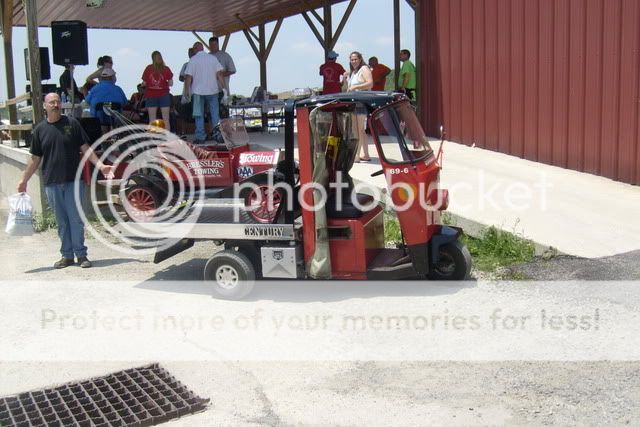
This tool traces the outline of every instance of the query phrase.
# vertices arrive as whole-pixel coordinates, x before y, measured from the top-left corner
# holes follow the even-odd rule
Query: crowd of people
[[[217,125],[221,117],[228,117],[228,110],[221,105],[229,93],[230,76],[236,72],[234,61],[228,53],[220,50],[218,36],[209,38],[208,52],[205,51],[203,43],[197,42],[188,49],[189,60],[183,65],[179,75],[179,80],[185,83],[180,103],[176,103],[171,93],[174,75],[171,69],[164,62],[161,52],[153,51],[151,55],[151,63],[145,67],[135,93],[127,98],[121,87],[116,84],[117,77],[111,56],[106,55],[98,58],[97,69],[88,76],[82,86],[78,86],[72,77],[73,65],[67,65],[59,80],[61,100],[86,101],[90,107],[90,114],[98,119],[106,129],[107,119],[99,106],[109,102],[115,110],[121,113],[129,120],[135,122],[152,122],[161,116],[167,130],[172,130],[172,111],[179,110],[182,114],[194,118],[196,129],[196,143],[204,142],[206,135],[204,119],[210,117],[212,129]]]
[[[366,65],[363,61],[362,54],[356,51],[352,52],[349,59],[350,68],[347,72],[341,64],[337,62],[338,54],[332,50],[327,53],[325,62],[320,66],[319,75],[323,77],[323,85],[322,94],[328,94],[356,90],[367,90],[382,91],[387,89],[387,78],[392,70],[387,66],[379,62],[378,58],[374,56],[369,58]],[[411,55],[410,50],[403,49],[398,53],[402,66],[397,81],[397,90],[405,93],[409,99],[415,100],[416,78],[416,68],[410,59]],[[365,65],[371,75],[371,82],[363,80],[367,71],[361,71],[360,68]],[[350,83],[355,71],[359,76],[355,88]],[[396,88],[391,86],[390,91]],[[353,60],[355,55],[358,60]]]
[[[379,62],[377,57],[373,56],[368,59],[368,63],[365,63],[362,54],[356,51],[352,52],[349,57],[349,70],[347,71],[337,62],[338,54],[332,50],[326,54],[326,62],[320,66],[319,73],[323,78],[323,94],[369,90],[380,91],[385,89],[387,77],[391,72],[390,68]],[[399,59],[403,64],[398,77],[397,84],[398,90],[405,93],[410,100],[415,99],[416,77],[415,67],[410,58],[410,50],[404,49],[399,52]],[[371,159],[369,155],[366,131],[366,114],[357,114],[357,126],[358,138],[360,146],[356,160],[368,163]],[[362,155],[359,154],[362,149]]]

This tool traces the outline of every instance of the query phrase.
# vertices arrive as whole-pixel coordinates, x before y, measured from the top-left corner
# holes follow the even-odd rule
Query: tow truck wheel
[[[244,254],[231,250],[223,250],[213,255],[207,262],[204,271],[204,280],[208,281],[212,284],[214,296],[225,299],[234,300],[242,299],[250,293],[254,285],[255,277],[255,269],[249,260]]]
[[[432,280],[466,280],[469,276],[472,262],[470,253],[466,246],[458,240],[446,244],[439,247],[439,260],[436,264],[432,266],[428,277]]]
[[[269,186],[267,182],[258,182],[255,187],[248,189],[244,196],[245,203],[248,213],[252,220],[258,223],[273,223],[278,211],[279,206],[283,198],[279,190],[274,189]]]
[[[128,209],[126,209],[128,216],[134,221],[143,221],[147,218],[154,215],[160,204],[160,197],[156,191],[149,187],[137,184],[129,188],[126,192],[126,198],[128,202]]]

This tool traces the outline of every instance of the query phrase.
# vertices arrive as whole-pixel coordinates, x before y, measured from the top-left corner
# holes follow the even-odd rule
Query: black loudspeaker
[[[54,64],[63,66],[68,64],[79,65],[84,65],[88,64],[87,24],[80,21],[51,21],[52,38],[53,58]]]
[[[50,65],[49,56],[49,51],[47,47],[40,47],[40,60],[41,80],[49,80],[51,77]],[[28,48],[25,48],[24,51],[25,64],[26,80],[31,81],[30,77],[29,54]]]
[[[53,92],[57,92],[57,85],[55,84],[43,84],[42,86],[41,84],[42,96],[42,101],[44,101],[44,97],[49,93]],[[31,91],[31,85],[27,84],[25,89],[26,93],[30,93]],[[30,97],[27,101],[27,105],[32,105],[31,99]]]

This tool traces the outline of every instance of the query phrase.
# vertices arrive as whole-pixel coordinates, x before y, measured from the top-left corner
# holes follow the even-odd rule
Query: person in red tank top
[[[341,78],[345,72],[345,69],[338,63],[336,61],[338,54],[333,50],[328,53],[326,62],[320,66],[320,70],[319,75],[323,76],[323,94],[337,93],[341,91]]]
[[[173,74],[169,67],[165,66],[161,53],[155,50],[152,54],[152,63],[147,66],[144,71],[142,77],[145,89],[144,96],[146,101],[146,105],[150,122],[157,119],[157,109],[160,108],[161,113],[168,130],[170,130],[170,113],[171,101],[170,88],[173,84]]]

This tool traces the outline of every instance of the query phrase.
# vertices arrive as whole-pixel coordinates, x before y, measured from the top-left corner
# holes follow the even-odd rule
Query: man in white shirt
[[[210,53],[218,59],[223,68],[224,84],[224,89],[226,89],[227,95],[231,96],[230,88],[229,86],[230,76],[236,73],[236,70],[234,62],[231,56],[227,52],[219,50],[219,41],[218,37],[214,36],[209,39],[209,47]],[[223,95],[222,90],[219,94],[219,101],[222,102]],[[228,114],[228,109],[225,109],[227,112]]]
[[[185,72],[185,95],[191,98],[193,106],[193,116],[195,120],[196,130],[196,139],[195,143],[203,143],[206,137],[204,119],[205,103],[208,104],[213,129],[219,123],[219,108],[218,93],[221,92],[224,85],[223,74],[223,68],[216,57],[205,52],[202,43],[196,42],[193,47],[194,55],[187,65]]]

